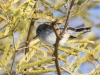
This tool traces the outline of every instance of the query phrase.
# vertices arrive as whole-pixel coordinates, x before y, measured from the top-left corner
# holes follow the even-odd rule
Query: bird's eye
[[[37,29],[36,32],[36,34],[40,34],[41,30],[39,29]]]
[[[41,31],[37,31],[37,34],[41,33],[39,32]]]

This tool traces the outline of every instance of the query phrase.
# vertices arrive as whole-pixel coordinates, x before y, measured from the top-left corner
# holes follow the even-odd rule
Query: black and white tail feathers
[[[66,29],[71,30],[77,32],[85,31],[86,32],[90,32],[91,31],[91,27],[87,27],[75,28],[69,27]]]

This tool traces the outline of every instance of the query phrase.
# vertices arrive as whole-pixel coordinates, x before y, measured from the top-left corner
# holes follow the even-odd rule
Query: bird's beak
[[[32,38],[35,39],[36,39],[38,35],[37,33],[37,35]]]

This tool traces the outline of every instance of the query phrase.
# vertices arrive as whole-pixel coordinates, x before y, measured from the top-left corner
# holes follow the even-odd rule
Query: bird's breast
[[[46,32],[48,31],[41,33],[41,35],[39,37],[40,40],[44,43],[49,46],[53,46],[55,44],[56,40],[56,36],[54,32]],[[69,34],[68,32],[64,34],[59,43],[60,47],[61,46],[67,41],[70,36],[70,32]]]
[[[51,33],[47,32],[45,32],[41,33],[41,35],[39,37],[40,40],[44,43],[49,46],[53,46],[54,45],[56,40],[56,36],[54,32],[49,32]]]

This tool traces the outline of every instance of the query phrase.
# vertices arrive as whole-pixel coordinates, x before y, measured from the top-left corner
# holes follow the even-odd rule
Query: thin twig
[[[70,70],[63,68],[65,67],[60,66],[61,69],[70,74],[72,73],[69,71]]]
[[[31,39],[31,35],[34,25],[35,19],[32,18],[31,21],[28,33],[26,41],[26,47],[27,47],[29,43]],[[36,2],[32,9],[35,8],[38,0],[35,0]],[[25,54],[30,50],[27,48],[25,50]],[[30,12],[29,16],[31,14]]]
[[[33,28],[35,20],[34,22],[32,18],[30,25],[27,37],[26,42],[26,47],[28,48],[25,48],[25,56],[26,54],[29,50],[29,47],[27,47],[29,44],[31,39],[32,33]],[[26,71],[28,69],[23,69]],[[22,74],[25,75],[27,74]]]
[[[35,19],[32,18],[31,21],[28,33],[26,41],[26,47],[28,46],[31,40],[32,33],[34,25]],[[36,6],[38,0],[35,0],[36,2],[34,6],[33,5],[32,10],[37,7]],[[25,49],[25,56],[27,52],[28,53],[29,52],[29,48],[26,48]],[[24,69],[24,71],[27,71],[29,69]],[[23,74],[21,75],[25,75],[27,74]],[[30,12],[29,16],[31,14]]]
[[[4,25],[4,26],[0,28],[0,31],[4,29],[4,27],[5,29],[8,24]]]
[[[25,47],[27,46],[20,48],[17,49],[17,51],[19,51],[23,49],[29,48],[29,46]]]
[[[12,75],[12,71],[15,60],[17,50],[15,46],[14,35],[14,31],[18,25],[20,21],[19,20],[17,24],[12,30],[13,42],[14,50],[15,50],[12,62],[10,73],[10,75]]]
[[[33,19],[32,18],[30,25],[27,37],[26,42],[26,48],[29,44],[29,43],[31,39],[32,34],[31,34],[33,29],[34,23]],[[25,55],[29,50],[27,47],[25,51]]]
[[[15,46],[14,37],[14,31],[13,33],[13,40],[14,50],[15,50],[12,63],[10,73],[10,75],[12,75],[12,71],[15,60],[16,55],[16,51],[17,51]]]
[[[8,75],[12,75],[4,68],[0,68],[3,69],[7,74]]]
[[[67,28],[69,22],[70,16],[71,11],[74,4],[74,1],[76,0],[72,0],[68,13],[65,24],[64,28],[60,35],[60,36],[64,36],[63,35]]]

